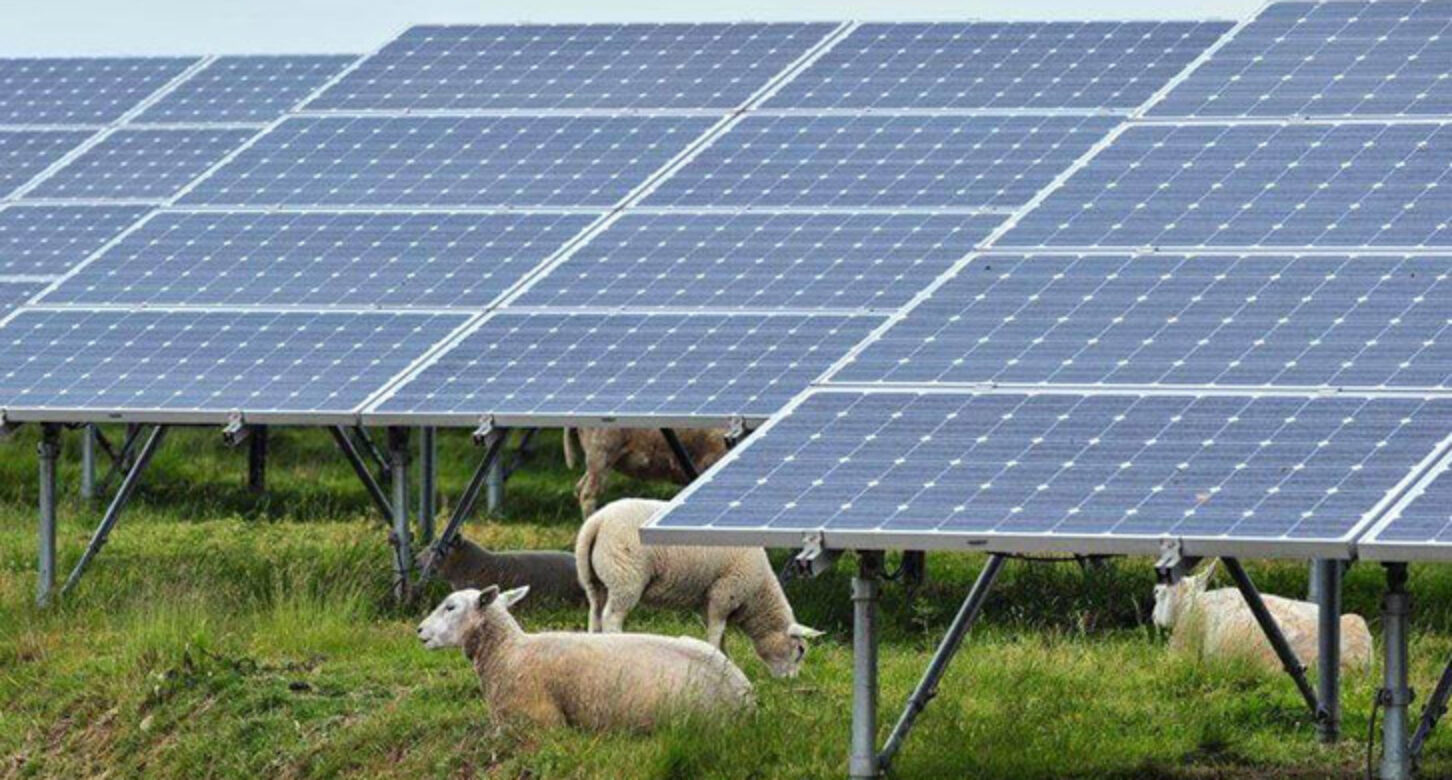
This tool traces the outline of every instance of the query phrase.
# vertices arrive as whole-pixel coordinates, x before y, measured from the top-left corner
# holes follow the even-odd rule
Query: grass
[[[459,654],[421,651],[411,630],[428,604],[400,608],[389,597],[389,547],[360,486],[318,431],[286,431],[274,436],[269,492],[259,498],[244,490],[245,454],[223,448],[215,431],[178,432],[169,439],[133,504],[80,588],[54,610],[34,610],[35,433],[30,431],[0,448],[0,777],[152,776],[205,777],[832,777],[844,775],[851,674],[848,560],[830,575],[788,588],[801,620],[830,633],[813,647],[801,678],[772,680],[739,633],[728,638],[733,655],[756,684],[761,704],[755,716],[727,723],[679,723],[651,736],[503,730],[492,724],[471,669]],[[1345,740],[1333,749],[1320,746],[1288,679],[1249,668],[1173,655],[1147,623],[1152,574],[1148,561],[1130,559],[1087,573],[1070,564],[1010,563],[975,630],[899,759],[897,777],[1349,777],[1361,774],[1374,675],[1353,675],[1344,684]],[[881,657],[884,721],[893,719],[983,559],[938,554],[930,559],[930,581],[911,601],[896,586],[885,589]],[[506,515],[472,522],[468,535],[498,547],[569,547],[577,524],[571,476],[558,461],[558,437],[545,437],[535,462],[510,482]],[[1452,570],[1416,566],[1411,584],[1417,600],[1413,678],[1416,689],[1429,692],[1452,645]],[[68,437],[62,480],[61,563],[78,557],[102,508],[76,499],[75,443]],[[444,496],[457,497],[478,454],[457,433],[440,437]],[[1362,564],[1348,575],[1346,606],[1375,620],[1382,579],[1377,567]],[[1305,566],[1283,562],[1250,567],[1266,591],[1304,593]],[[703,632],[695,615],[641,610],[631,628],[673,634]],[[1438,734],[1428,746],[1426,776],[1452,775],[1452,736]],[[583,613],[559,610],[523,614],[527,628],[580,628]],[[670,495],[671,486],[614,482],[612,495]]]

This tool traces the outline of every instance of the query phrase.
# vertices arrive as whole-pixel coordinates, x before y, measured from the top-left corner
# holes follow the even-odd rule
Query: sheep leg
[[[588,633],[600,633],[602,629],[602,621],[603,611],[607,602],[608,592],[597,583],[592,581],[585,588],[587,600],[589,605],[588,626]]]
[[[725,650],[724,642],[730,614],[734,611],[732,605],[725,599],[712,592],[708,597],[706,612],[707,634],[707,642],[724,654]]]
[[[611,589],[605,604],[601,622],[604,633],[619,633],[623,631],[624,622],[630,611],[638,604],[642,594],[639,590],[629,591]]]

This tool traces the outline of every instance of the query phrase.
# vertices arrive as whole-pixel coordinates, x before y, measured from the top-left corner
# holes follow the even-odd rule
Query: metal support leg
[[[1319,720],[1323,714],[1316,694],[1307,680],[1305,666],[1295,654],[1244,568],[1236,558],[1225,557],[1221,559],[1286,671],[1292,678],[1313,716]]]
[[[1452,699],[1452,663],[1449,663],[1445,668],[1431,697],[1426,704],[1417,729],[1411,740],[1409,752],[1413,764],[1418,761],[1426,741],[1441,718],[1447,713],[1449,700]]]
[[[388,428],[388,444],[390,460],[390,470],[393,477],[393,494],[391,504],[393,508],[393,526],[390,540],[394,548],[395,568],[395,594],[400,601],[406,601],[410,596],[409,574],[412,563],[411,544],[408,511],[409,501],[407,477],[409,452],[408,447],[409,429],[400,427]]]
[[[393,508],[382,488],[376,480],[349,437],[347,432],[343,427],[335,426],[328,429],[341,451],[359,479],[363,483],[375,505],[380,511],[384,524],[391,526],[393,519]]]
[[[135,447],[140,440],[141,426],[127,425],[126,433],[119,450],[111,452],[110,447],[106,445],[106,440],[97,432],[98,441],[111,456],[112,464],[98,486],[97,494],[102,494],[108,491],[111,483],[116,476],[125,474],[131,470],[133,464]]]
[[[689,481],[693,481],[699,476],[699,472],[689,452],[680,440],[674,430],[669,428],[660,428],[661,432],[679,465]]]
[[[119,519],[120,515],[132,496],[142,475],[165,437],[167,429],[158,424],[152,430],[135,461],[125,476],[81,558],[74,567],[61,591],[62,595],[69,593],[77,584],[88,566],[104,545]]]
[[[1340,682],[1341,636],[1340,626],[1342,586],[1342,568],[1339,560],[1318,560],[1313,562],[1319,611],[1318,622],[1318,697],[1320,709],[1317,725],[1318,736],[1323,743],[1332,744],[1340,739]]]
[[[392,477],[390,464],[388,459],[373,440],[367,429],[361,426],[355,426],[351,429],[358,442],[355,449],[371,458],[378,470],[378,481],[382,483],[392,483]]]
[[[431,548],[433,554],[427,557],[427,563],[419,575],[419,582],[426,581],[432,573],[433,564],[441,558],[443,552],[453,545],[465,520],[472,514],[493,463],[500,458],[506,437],[506,431],[495,431],[487,441],[485,454],[460,499],[443,531],[434,542]]]
[[[1378,695],[1385,711],[1383,726],[1383,751],[1379,775],[1384,780],[1406,780],[1411,777],[1412,765],[1410,756],[1408,734],[1408,708],[1413,696],[1408,684],[1408,622],[1410,610],[1410,596],[1406,590],[1407,566],[1402,563],[1387,563],[1386,567],[1387,579],[1387,590],[1383,601],[1384,686]]]
[[[267,426],[254,426],[248,441],[249,446],[248,467],[248,489],[255,494],[265,493],[269,431]]]
[[[849,776],[855,780],[879,777],[879,770],[876,743],[878,696],[878,602],[883,557],[881,552],[863,551],[858,553],[859,571],[852,581],[852,597],[854,605],[854,673]]]
[[[963,638],[971,628],[1004,562],[1004,557],[991,554],[936,651],[925,674],[910,697],[905,708],[878,757],[879,766],[882,771],[888,770],[896,754],[912,728],[918,716],[936,695],[940,681],[952,659],[960,649]]]
[[[505,494],[505,469],[502,457],[497,457],[492,460],[487,476],[487,486],[486,509],[491,514],[499,514],[503,509]],[[508,431],[497,434],[504,439],[508,439]]]
[[[81,498],[88,500],[94,499],[96,495],[96,426],[87,424],[81,427],[81,465],[80,494]]]
[[[56,547],[56,470],[60,449],[60,427],[55,424],[44,424],[42,428],[42,439],[38,447],[40,484],[39,499],[39,525],[37,605],[41,607],[49,606],[54,588]]]
[[[420,543],[425,544],[432,542],[434,535],[434,523],[437,510],[437,462],[436,427],[421,427],[420,431],[419,506],[419,516],[418,520]]]

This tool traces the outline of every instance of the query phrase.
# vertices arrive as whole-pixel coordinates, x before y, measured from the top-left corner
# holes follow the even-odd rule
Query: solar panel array
[[[420,27],[352,66],[337,58],[220,58],[190,65],[189,77],[138,109],[134,122],[178,122],[184,127],[111,127],[33,191],[48,204],[155,200],[160,209],[114,237],[0,332],[18,366],[0,385],[0,407],[13,419],[54,414],[203,421],[234,411],[261,422],[352,409],[366,420],[475,425],[481,418],[724,421],[766,418],[998,229],[1006,217],[1108,135],[1123,113],[1157,91],[1229,26],[1220,23],[1094,24],[927,25],[766,24]],[[430,326],[393,335],[377,366],[352,360],[370,342],[342,343],[307,325],[321,315],[365,315]],[[183,354],[196,379],[135,386],[136,370],[118,361],[81,365],[111,351],[151,365]],[[320,375],[279,361],[307,350],[337,349],[344,358]],[[890,105],[882,94],[897,67],[922,87],[908,103]],[[845,71],[858,80],[851,100],[826,106],[812,99]],[[272,351],[229,353],[226,339]],[[274,321],[302,328],[294,344]],[[251,123],[276,120],[253,138]]]
[[[971,257],[949,273],[685,495],[644,534],[654,541],[793,545],[817,534],[830,547],[1148,553],[1175,541],[1187,555],[1237,554],[1350,557],[1365,531],[1401,504],[1380,537],[1452,539],[1444,505],[1432,498],[1448,481],[1426,485],[1452,455],[1452,375],[1447,344],[1452,326],[1449,165],[1446,43],[1446,2],[1275,2],[1191,65]]]

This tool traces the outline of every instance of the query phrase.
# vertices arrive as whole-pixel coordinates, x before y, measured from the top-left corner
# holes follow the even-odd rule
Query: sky
[[[1060,0],[789,0],[739,0],[735,2],[664,0],[529,0],[522,2],[437,0],[0,0],[0,56],[291,53],[362,53],[372,51],[411,25],[425,23],[600,22],[647,21],[833,20],[1104,19],[1241,19],[1260,7],[1260,0]]]

